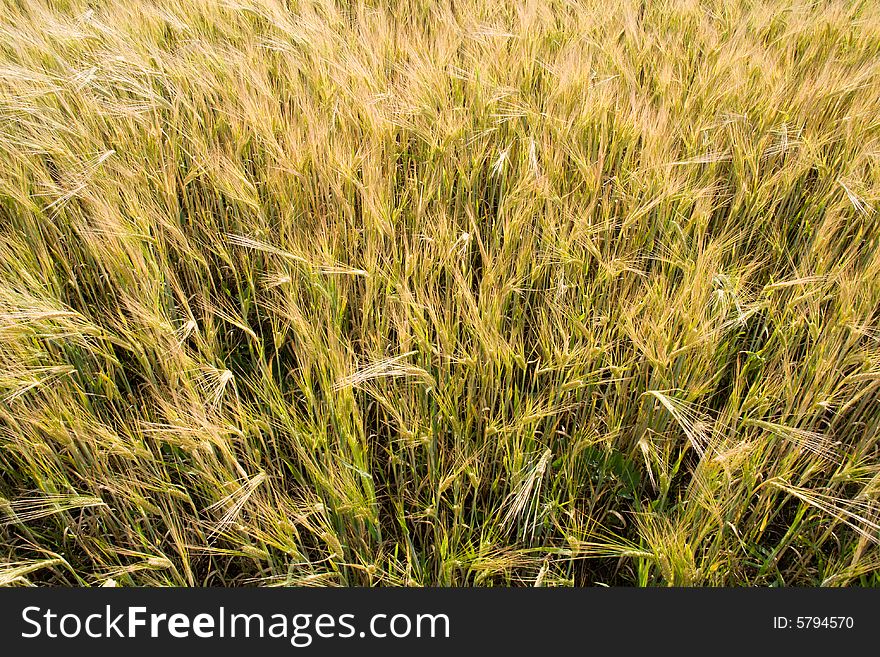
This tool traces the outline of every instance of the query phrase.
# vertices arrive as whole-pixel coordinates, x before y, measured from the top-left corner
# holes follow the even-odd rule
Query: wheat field
[[[371,0],[0,0],[0,585],[139,586],[835,586],[880,584],[880,7],[872,0],[606,0]]]

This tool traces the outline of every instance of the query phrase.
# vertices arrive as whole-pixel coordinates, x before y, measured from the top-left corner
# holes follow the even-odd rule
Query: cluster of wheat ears
[[[880,6],[875,0],[400,0],[0,0],[0,583],[83,585],[867,585],[880,583]]]

